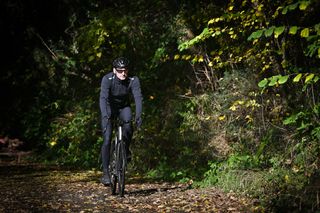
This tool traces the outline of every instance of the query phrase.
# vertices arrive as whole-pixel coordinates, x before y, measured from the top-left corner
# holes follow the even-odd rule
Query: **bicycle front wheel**
[[[122,198],[124,196],[125,190],[125,181],[126,163],[126,156],[125,145],[123,141],[122,140],[119,144],[119,159],[118,164],[119,162],[118,173],[118,184],[119,194]]]

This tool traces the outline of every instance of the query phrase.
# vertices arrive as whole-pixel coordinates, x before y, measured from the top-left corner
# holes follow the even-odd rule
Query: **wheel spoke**
[[[123,142],[122,140],[120,144],[119,155],[120,153],[119,158],[119,182],[118,180],[119,186],[119,192],[120,196],[124,196],[125,186],[125,180],[126,162],[126,156],[125,147]]]
[[[115,142],[113,142],[111,143],[110,154],[110,167],[109,165],[110,171],[109,169],[111,176],[111,185],[110,183],[111,189],[111,193],[114,195],[116,192],[117,184],[116,167],[116,158],[115,154],[116,156],[115,149]]]

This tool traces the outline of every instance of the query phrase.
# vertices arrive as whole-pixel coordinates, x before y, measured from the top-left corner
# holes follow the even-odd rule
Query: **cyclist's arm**
[[[102,119],[102,123],[106,122],[111,116],[111,109],[109,101],[109,93],[111,81],[109,80],[107,76],[104,76],[101,82],[101,86],[99,102],[101,114]]]
[[[136,110],[135,112],[136,118],[140,118],[142,113],[142,100],[143,100],[142,96],[140,83],[139,78],[135,76],[133,81],[132,84],[132,92],[135,102],[135,106]]]

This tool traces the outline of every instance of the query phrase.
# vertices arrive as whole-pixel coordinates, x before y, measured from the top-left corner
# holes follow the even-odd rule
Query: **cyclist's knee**
[[[128,121],[123,121],[123,127],[127,129],[130,129],[131,127],[131,121],[130,120]]]

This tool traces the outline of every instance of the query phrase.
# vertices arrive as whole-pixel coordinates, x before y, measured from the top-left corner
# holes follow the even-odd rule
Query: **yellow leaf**
[[[293,166],[292,171],[295,173],[299,172],[299,168],[297,166]]]
[[[233,111],[237,110],[236,109],[236,106],[234,105],[232,105],[229,109]]]
[[[198,62],[203,62],[204,61],[203,56],[200,56],[199,60],[198,58]]]
[[[301,32],[300,34],[302,38],[303,36],[305,38],[309,36],[309,28],[304,28]]]
[[[311,74],[310,74],[306,77],[305,82],[306,83],[313,79],[314,75],[312,72]]]
[[[187,55],[185,59],[188,60],[191,58],[191,55]]]
[[[55,146],[57,143],[56,141],[51,141],[50,144],[51,147]]]
[[[181,56],[177,54],[174,56],[174,60],[178,60],[180,57]]]
[[[226,116],[224,114],[223,116],[219,116],[218,119],[218,120],[223,121],[221,120],[225,120]]]
[[[286,176],[284,177],[286,182],[290,182],[288,181],[290,180],[288,175],[284,175]]]
[[[308,6],[310,3],[309,1],[301,1],[299,7],[300,10],[305,10]]]
[[[98,58],[101,58],[102,54],[101,52],[100,52],[96,54]]]
[[[194,63],[198,61],[198,56],[195,56],[192,60],[193,64]]]
[[[233,6],[231,6],[227,9],[230,11],[234,10],[233,9]]]
[[[297,75],[293,80],[293,82],[299,82],[300,78],[301,80],[302,74],[301,73]]]
[[[245,118],[247,119],[247,123],[251,123],[253,120],[253,118],[249,115],[248,114]]]
[[[208,120],[212,117],[210,116],[209,116],[204,119],[207,120]]]

